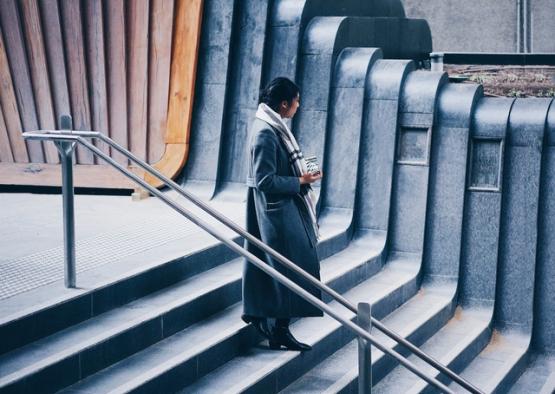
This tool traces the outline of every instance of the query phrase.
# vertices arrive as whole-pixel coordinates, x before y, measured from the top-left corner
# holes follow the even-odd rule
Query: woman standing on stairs
[[[299,89],[295,83],[286,78],[275,78],[261,93],[258,110],[250,131],[248,150],[249,160],[247,182],[248,190],[247,205],[247,231],[315,277],[320,279],[319,259],[317,254],[318,226],[316,221],[315,200],[310,184],[321,178],[321,173],[313,174],[308,173],[305,161],[296,141],[284,119],[293,117],[299,106]],[[252,325],[269,340],[270,349],[279,349],[283,346],[291,350],[310,350],[311,346],[296,341],[289,329],[290,318],[322,316],[322,312],[253,265],[246,261],[243,276],[243,320]],[[245,248],[320,299],[320,291],[262,251],[247,242]]]

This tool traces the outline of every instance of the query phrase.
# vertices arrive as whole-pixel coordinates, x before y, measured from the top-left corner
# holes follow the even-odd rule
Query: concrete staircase
[[[370,302],[376,318],[487,392],[549,392],[555,388],[555,305],[553,277],[555,270],[555,106],[551,100],[484,98],[480,85],[449,83],[446,74],[419,69],[418,61],[431,50],[431,38],[426,22],[405,19],[400,2],[381,0],[371,2],[314,0],[236,1],[206,0],[190,156],[180,184],[225,211],[243,209],[244,141],[261,84],[280,74],[295,78],[302,88],[301,111],[292,126],[305,152],[322,158],[325,177],[318,189],[322,241],[319,247],[323,281],[353,302]],[[2,318],[0,327],[0,393],[43,392],[91,393],[158,392],[298,392],[356,392],[357,343],[351,332],[329,317],[296,320],[291,328],[295,335],[313,346],[312,352],[271,351],[251,327],[240,321],[242,260],[215,241],[193,239],[180,254],[86,292],[44,302],[34,308]],[[374,389],[378,392],[430,392],[434,390],[377,349],[372,350]],[[446,383],[450,382],[375,329],[373,334]],[[329,299],[324,299],[350,319],[356,317]]]

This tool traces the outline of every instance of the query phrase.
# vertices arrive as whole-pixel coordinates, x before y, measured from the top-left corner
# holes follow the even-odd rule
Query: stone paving
[[[134,256],[135,266],[148,263],[142,256],[145,252],[160,249],[175,241],[183,241],[183,255],[189,249],[193,250],[195,245],[186,240],[205,232],[154,197],[133,203],[130,196],[76,195],[75,199],[76,247],[76,267],[78,284],[90,270],[98,269],[111,270],[115,264]],[[0,195],[0,277],[0,312],[3,302],[14,302],[13,297],[49,284],[63,288],[64,268],[63,229],[62,224],[62,195],[6,193]],[[233,209],[235,204],[219,204],[218,208],[232,213],[234,220],[240,220],[242,209]],[[172,199],[183,203],[184,199],[172,193],[167,193]],[[186,207],[193,208],[191,204],[184,203]]]

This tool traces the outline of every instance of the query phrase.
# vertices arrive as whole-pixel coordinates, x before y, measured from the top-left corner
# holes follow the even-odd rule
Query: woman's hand
[[[321,179],[323,175],[321,171],[315,174],[307,173],[298,178],[300,179],[299,180],[301,185],[306,184],[311,184]]]

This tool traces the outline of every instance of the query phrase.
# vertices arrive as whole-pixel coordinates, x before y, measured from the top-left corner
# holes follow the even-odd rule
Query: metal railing
[[[235,223],[181,187],[148,164],[101,133],[93,131],[71,131],[71,118],[63,115],[61,123],[64,130],[41,130],[23,133],[24,138],[28,139],[53,141],[58,149],[62,167],[62,187],[63,197],[65,268],[65,283],[67,287],[75,287],[75,246],[72,159],[75,143],[81,144],[130,179],[160,199],[172,208],[203,229],[266,273],[312,304],[328,314],[359,336],[359,391],[366,394],[371,388],[371,359],[370,344],[393,357],[401,364],[427,382],[444,392],[451,393],[452,391],[436,379],[429,376],[400,354],[378,342],[369,332],[370,327],[374,326],[392,339],[472,393],[481,394],[480,390],[467,381],[371,316],[369,304],[361,303],[356,306],[334,290],[309,274],[285,257],[252,235]],[[197,216],[168,198],[160,191],[130,171],[85,139],[96,137],[160,180],[167,186],[181,195],[259,248],[271,255],[282,264],[300,275],[316,287],[328,294],[342,305],[357,315],[358,325],[341,316],[326,304],[276,270],[218,231]]]

